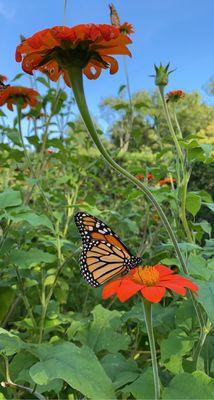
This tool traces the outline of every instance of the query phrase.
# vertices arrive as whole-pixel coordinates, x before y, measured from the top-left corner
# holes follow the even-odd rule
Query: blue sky
[[[132,92],[142,89],[154,90],[153,79],[149,77],[153,72],[153,64],[161,62],[166,63],[170,61],[172,67],[177,69],[171,76],[169,89],[181,88],[187,91],[200,90],[205,101],[212,102],[203,90],[203,87],[214,74],[213,69],[214,62],[213,51],[214,26],[213,22],[214,8],[214,0],[113,0],[122,21],[130,21],[135,27],[135,33],[132,37],[134,42],[130,47],[132,58],[127,61]],[[64,0],[0,0],[0,30],[1,34],[0,49],[0,73],[7,75],[11,80],[15,74],[21,72],[21,65],[15,62],[14,53],[16,46],[19,42],[20,33],[27,37],[44,28],[63,24],[63,16]],[[109,16],[108,5],[110,1],[102,0],[67,0],[67,25],[92,22],[99,23],[109,23]],[[99,112],[97,106],[101,99],[107,96],[116,94],[119,86],[125,83],[124,72],[122,60],[118,57],[120,64],[120,70],[116,75],[112,76],[105,70],[97,81],[86,81],[86,91],[89,104],[97,116]],[[26,78],[21,83],[28,84]]]

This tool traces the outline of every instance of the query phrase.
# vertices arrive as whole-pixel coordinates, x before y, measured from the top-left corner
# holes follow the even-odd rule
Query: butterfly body
[[[103,284],[110,279],[120,274],[124,275],[129,272],[129,270],[140,264],[141,259],[131,255],[129,251],[123,242],[119,238],[104,222],[93,216],[84,212],[78,212],[75,217],[75,222],[82,238],[83,244],[83,248],[80,260],[80,271],[85,280],[93,287],[97,287]]]

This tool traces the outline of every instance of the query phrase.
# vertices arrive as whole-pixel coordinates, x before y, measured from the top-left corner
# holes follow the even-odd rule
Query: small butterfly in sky
[[[118,275],[124,275],[141,263],[141,258],[134,256],[132,256],[129,250],[116,234],[104,222],[93,216],[84,212],[78,212],[75,216],[75,222],[81,236],[83,243],[82,253],[80,259],[80,271],[85,280],[93,287],[97,287],[102,285],[110,279]]]

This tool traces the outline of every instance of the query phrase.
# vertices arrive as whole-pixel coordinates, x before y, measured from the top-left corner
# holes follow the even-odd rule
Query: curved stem
[[[1,386],[5,388],[8,387],[15,389],[19,389],[24,391],[30,394],[35,396],[37,399],[41,400],[45,400],[45,397],[41,394],[37,392],[33,389],[22,385],[17,384],[12,381],[10,377],[9,367],[9,363],[8,358],[4,355],[2,353],[3,360],[4,358],[5,369],[5,373],[6,381],[2,381],[1,384]]]
[[[186,274],[188,273],[185,262],[174,233],[168,220],[164,212],[161,207],[145,184],[144,184],[136,178],[114,161],[108,152],[103,145],[99,138],[90,115],[87,105],[84,93],[82,74],[81,68],[75,67],[70,67],[68,70],[70,80],[76,102],[83,120],[87,128],[89,134],[97,148],[107,163],[120,174],[127,178],[131,182],[136,186],[145,194],[147,198],[157,210],[162,221],[174,246],[175,251],[183,269]]]
[[[150,302],[149,302],[145,299],[143,299],[144,313],[146,325],[150,348],[152,364],[155,393],[155,400],[159,400],[160,398],[160,382],[158,372],[158,367],[156,353],[155,343],[153,330],[152,321],[152,306]]]
[[[188,270],[184,259],[175,235],[173,230],[163,210],[155,198],[146,185],[133,176],[127,171],[114,161],[100,140],[94,125],[88,109],[85,97],[83,83],[82,69],[79,67],[74,67],[72,66],[67,69],[69,76],[75,99],[81,115],[84,122],[88,131],[89,135],[99,151],[102,155],[106,162],[115,170],[121,175],[122,175],[141,190],[147,198],[156,209],[174,246],[175,252],[182,267],[184,273],[188,275]],[[189,291],[200,326],[203,327],[203,317],[198,309],[197,304],[191,291]]]

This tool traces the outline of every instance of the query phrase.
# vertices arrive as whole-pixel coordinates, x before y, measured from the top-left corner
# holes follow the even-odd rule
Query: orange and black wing
[[[139,264],[141,260],[139,258],[131,256],[130,252],[128,249],[115,233],[101,220],[84,212],[78,212],[75,217],[75,222],[78,228],[83,241],[83,250],[80,259],[80,265],[81,273],[88,283],[93,287],[97,287],[105,283],[105,282],[119,274],[125,274],[132,268]]]

